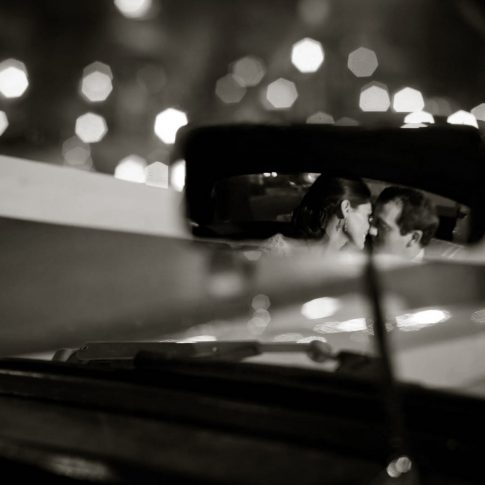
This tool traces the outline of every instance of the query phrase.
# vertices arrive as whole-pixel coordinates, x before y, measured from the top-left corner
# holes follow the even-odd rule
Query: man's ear
[[[350,212],[351,206],[349,200],[344,200],[340,203],[339,212],[340,213],[339,216],[341,216],[343,218],[345,218]]]
[[[407,246],[409,247],[413,245],[419,245],[421,241],[423,234],[424,233],[420,230],[411,231],[411,237],[408,242]]]

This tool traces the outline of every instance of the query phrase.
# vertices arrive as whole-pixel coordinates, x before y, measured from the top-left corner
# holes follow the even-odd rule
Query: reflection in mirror
[[[286,174],[274,172],[261,173],[235,176],[220,179],[214,185],[211,196],[213,208],[213,218],[205,229],[209,229],[213,236],[240,239],[264,239],[279,234],[289,238],[302,238],[295,227],[294,213],[302,203],[304,197],[321,174],[308,172]],[[429,253],[449,255],[458,250],[469,241],[469,229],[470,209],[466,206],[446,197],[420,190],[416,193],[423,195],[423,200],[431,203],[430,213],[437,216],[438,224],[433,230],[433,237],[428,241],[424,241]],[[376,237],[379,230],[379,222],[375,216],[376,203],[383,192],[390,184],[371,179],[363,179],[370,191],[370,199],[375,212],[370,218],[371,222],[370,233]],[[408,222],[407,228],[402,203],[396,213],[389,216],[392,220],[386,222],[395,222],[401,232],[409,232],[414,228],[408,224],[420,225],[420,220]],[[409,205],[409,212],[414,211],[414,217],[419,220],[419,206]],[[381,233],[387,229],[380,227]]]

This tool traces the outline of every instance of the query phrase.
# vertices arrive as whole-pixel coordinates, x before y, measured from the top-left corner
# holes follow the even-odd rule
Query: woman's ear
[[[420,244],[423,234],[424,233],[420,230],[415,230],[411,232],[411,237],[408,243],[408,247],[412,246],[410,245],[415,245]]]
[[[339,210],[340,214],[339,215],[343,218],[345,218],[350,212],[351,206],[349,200],[344,200],[340,203]]]

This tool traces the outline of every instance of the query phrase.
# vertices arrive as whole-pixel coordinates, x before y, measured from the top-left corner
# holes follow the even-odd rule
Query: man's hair
[[[420,243],[422,247],[427,246],[437,230],[439,224],[439,220],[434,205],[430,199],[421,192],[414,189],[396,186],[390,186],[383,190],[376,201],[376,205],[384,204],[393,201],[400,203],[401,207],[401,213],[396,222],[400,228],[400,232],[403,236],[414,230],[418,230],[422,231],[422,236]]]

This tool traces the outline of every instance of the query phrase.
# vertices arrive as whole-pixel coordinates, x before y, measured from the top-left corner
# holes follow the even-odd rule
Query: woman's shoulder
[[[297,241],[291,238],[285,237],[282,233],[278,233],[263,241],[261,249],[267,252],[270,252],[278,254],[287,254],[297,245]]]

